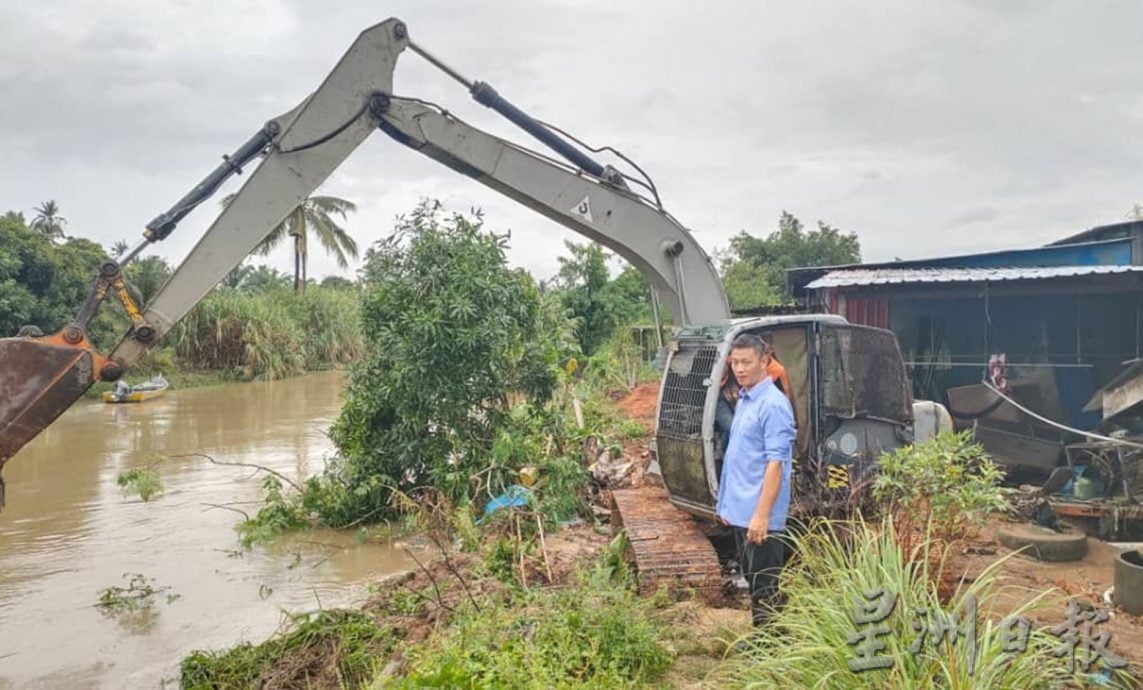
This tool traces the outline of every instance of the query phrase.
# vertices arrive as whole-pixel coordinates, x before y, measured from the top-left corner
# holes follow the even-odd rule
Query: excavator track
[[[637,574],[640,595],[654,594],[663,584],[674,590],[694,590],[707,605],[723,604],[724,593],[723,580],[717,553],[694,517],[671,504],[665,489],[657,486],[644,486],[637,488],[612,491],[613,510],[611,518],[614,529],[626,529]]]

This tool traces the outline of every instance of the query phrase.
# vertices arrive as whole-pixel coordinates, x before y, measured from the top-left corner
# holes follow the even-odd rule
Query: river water
[[[261,478],[248,469],[217,466],[202,458],[170,458],[185,453],[205,453],[221,461],[258,463],[297,480],[320,471],[332,445],[324,433],[340,407],[343,378],[337,371],[282,381],[239,384],[169,392],[164,398],[139,404],[110,405],[92,401],[80,402],[5,465],[8,505],[0,515],[0,688],[156,687],[177,676],[177,662],[193,649],[226,647],[242,640],[260,641],[282,623],[282,613],[348,604],[366,597],[369,581],[413,565],[400,544],[371,539],[361,543],[354,535],[310,532],[246,552],[240,548],[234,528],[243,516],[207,504],[224,504],[253,513],[262,494]],[[95,606],[101,589],[128,585],[125,574],[141,573],[163,591],[148,612],[108,617]],[[156,463],[165,491],[148,503],[124,495],[116,480],[123,471]]]

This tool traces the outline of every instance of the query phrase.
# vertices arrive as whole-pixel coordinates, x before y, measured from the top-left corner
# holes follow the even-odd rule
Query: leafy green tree
[[[243,263],[232,269],[224,277],[220,284],[223,287],[237,290],[242,287],[249,278],[254,273],[255,268],[249,264]]]
[[[357,242],[337,223],[337,218],[347,219],[348,214],[356,211],[356,205],[346,200],[330,196],[310,196],[293,209],[287,217],[268,234],[253,252],[266,255],[288,237],[294,240],[294,290],[304,291],[307,280],[308,246],[310,234],[314,236],[325,251],[334,256],[339,268],[349,268],[349,257],[358,258]],[[223,207],[227,205],[237,196],[231,193],[222,200]]]
[[[860,241],[855,233],[846,233],[819,221],[817,229],[807,231],[800,220],[783,210],[778,229],[765,237],[751,235],[744,231],[731,239],[729,250],[721,255],[723,282],[733,309],[743,309],[790,301],[785,272],[792,268],[851,264],[861,262]]]
[[[594,242],[578,243],[564,240],[570,256],[559,256],[560,269],[555,279],[563,301],[570,314],[576,321],[576,333],[581,349],[590,356],[611,334],[616,327],[614,315],[605,299],[609,276],[606,262],[608,257],[602,246]]]
[[[618,275],[610,281],[604,290],[604,300],[609,306],[616,326],[621,327],[636,324],[648,324],[654,321],[652,306],[650,285],[641,273],[629,264],[624,266]]]
[[[46,333],[54,332],[73,319],[90,292],[101,262],[107,258],[101,245],[82,238],[73,238],[62,244],[55,244],[23,222],[20,214],[6,213],[0,220],[0,336],[14,335],[23,325],[35,325]],[[113,309],[101,309],[88,327],[96,344],[109,345],[126,328],[126,320]]]
[[[640,272],[632,266],[626,264],[616,278],[610,279],[607,263],[611,257],[599,244],[564,241],[570,255],[559,257],[560,269],[554,280],[554,290],[576,323],[576,335],[584,354],[592,354],[620,328],[638,322],[651,322],[653,319],[650,286]]]
[[[259,265],[242,279],[239,286],[242,291],[254,293],[261,292],[290,285],[290,276],[265,265]]]
[[[31,224],[31,229],[37,232],[50,241],[62,240],[64,236],[64,227],[67,221],[59,213],[59,205],[53,200],[49,200],[42,203],[34,209],[35,216]]]
[[[147,304],[172,274],[172,270],[166,260],[156,254],[136,260],[128,265],[125,271],[128,282],[136,289],[138,300],[143,304]]]
[[[328,287],[338,289],[350,289],[356,286],[354,282],[341,276],[327,276],[321,281],[320,285],[323,287]]]
[[[337,489],[336,514],[324,514],[326,521],[342,525],[367,516],[385,516],[392,490],[405,492],[419,486],[433,486],[454,501],[465,501],[482,480],[479,471],[486,469],[498,434],[510,424],[510,394],[539,405],[554,393],[561,367],[569,355],[556,338],[565,331],[560,313],[545,309],[539,288],[527,272],[507,267],[506,237],[484,230],[481,215],[445,215],[439,202],[424,201],[410,214],[399,219],[395,232],[368,250],[363,271],[362,317],[366,347],[364,362],[352,372],[343,408],[330,433],[341,455],[329,467],[325,487]]]

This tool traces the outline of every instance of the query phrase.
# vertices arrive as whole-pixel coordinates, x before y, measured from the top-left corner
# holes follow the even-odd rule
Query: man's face
[[[731,369],[740,385],[748,388],[760,382],[765,375],[769,357],[759,355],[754,348],[747,347],[745,348],[736,348],[731,351],[729,360]]]

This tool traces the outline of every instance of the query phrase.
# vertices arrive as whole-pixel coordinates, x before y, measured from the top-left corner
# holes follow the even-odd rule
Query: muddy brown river
[[[225,647],[246,639],[258,641],[271,634],[282,623],[282,613],[348,604],[366,597],[368,583],[385,574],[413,566],[400,544],[371,539],[362,544],[355,535],[311,532],[248,551],[241,550],[234,528],[243,516],[207,504],[227,504],[253,513],[262,494],[261,479],[248,469],[215,466],[204,459],[166,457],[186,453],[206,453],[220,460],[261,464],[297,480],[320,471],[332,445],[324,433],[339,409],[343,378],[337,371],[283,381],[239,384],[169,392],[164,398],[135,405],[110,405],[88,400],[76,405],[7,464],[8,505],[0,515],[0,688],[158,687],[167,679],[176,679],[178,661],[192,649]],[[135,573],[154,579],[154,587],[167,587],[147,613],[108,617],[96,607],[101,589],[128,585],[124,575]],[[159,456],[158,469],[165,491],[148,503],[123,494],[116,477]]]

